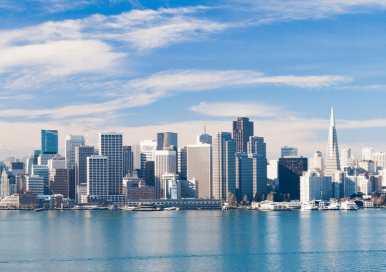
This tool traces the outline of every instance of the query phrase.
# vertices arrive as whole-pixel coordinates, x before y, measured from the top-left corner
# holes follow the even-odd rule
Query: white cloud
[[[276,116],[280,114],[279,108],[271,106],[258,104],[259,103],[227,103],[221,102],[213,103],[201,102],[199,105],[191,107],[190,109],[197,112],[212,116],[240,116],[263,117],[269,117]]]
[[[243,9],[244,11],[260,13],[261,17],[258,21],[260,23],[268,23],[279,20],[301,20],[313,18],[325,18],[337,14],[360,13],[365,13],[373,10],[386,8],[386,2],[383,0],[269,0],[265,1],[243,0],[234,0],[231,2],[236,2],[238,7]]]
[[[179,92],[213,90],[221,88],[258,84],[280,84],[305,88],[306,87],[319,87],[326,86],[351,79],[337,76],[304,76],[306,77],[296,76],[264,77],[262,73],[248,70],[242,71],[235,70],[221,71],[190,70],[182,71],[177,71],[173,70],[158,73],[146,78],[133,80],[124,85],[121,91],[114,91],[115,95],[120,95],[120,98],[107,102],[91,104],[74,105],[53,109],[32,110],[16,109],[0,111],[0,116],[5,117],[23,116],[30,117],[36,117],[44,115],[48,115],[53,118],[58,119],[73,116],[83,116],[127,108],[147,105],[165,97],[171,96]]]
[[[90,144],[97,145],[98,137],[98,133],[106,131],[116,131],[124,134],[124,144],[138,143],[141,139],[156,139],[156,133],[162,131],[172,131],[178,133],[180,147],[196,143],[196,135],[203,133],[203,126],[206,125],[207,132],[212,135],[220,131],[231,131],[234,117],[226,121],[193,121],[150,126],[132,127],[126,127],[112,126],[105,122],[104,118],[91,118],[74,120],[68,123],[58,122],[39,122],[35,123],[21,122],[10,123],[4,121],[0,121],[0,126],[2,129],[2,146],[5,145],[12,151],[19,156],[27,155],[33,149],[39,148],[40,142],[40,129],[57,129],[59,132],[59,146],[62,151],[64,148],[64,140],[66,135],[75,134],[84,134],[84,129],[86,124],[91,124],[90,128],[89,137]],[[310,156],[317,150],[326,152],[328,133],[329,119],[311,119],[291,117],[282,118],[278,117],[276,119],[270,120],[262,120],[251,118],[254,123],[255,131],[255,135],[264,137],[267,144],[267,152],[270,159],[278,158],[280,154],[280,147],[286,145],[299,147],[299,154],[306,156]],[[384,142],[374,142],[370,143],[369,139],[365,139],[361,142],[348,143],[341,140],[343,138],[350,138],[346,129],[356,128],[365,130],[374,127],[386,127],[386,119],[372,120],[360,120],[362,121],[348,120],[337,120],[338,140],[340,147],[371,146],[382,151],[386,148]],[[8,155],[0,150],[0,156],[7,157]]]

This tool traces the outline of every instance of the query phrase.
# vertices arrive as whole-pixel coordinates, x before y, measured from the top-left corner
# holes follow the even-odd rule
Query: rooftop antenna
[[[90,130],[89,131],[89,127],[87,124],[86,127],[83,131],[85,132],[85,144],[87,147],[89,143],[88,140],[88,133]]]

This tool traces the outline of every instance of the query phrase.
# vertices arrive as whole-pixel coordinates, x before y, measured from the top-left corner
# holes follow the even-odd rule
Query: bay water
[[[363,209],[356,211],[293,211],[273,212],[251,211],[167,211],[145,212],[113,211],[45,211],[36,213],[29,211],[0,211],[0,271],[7,271],[166,271],[345,271],[354,270],[377,271],[386,269],[386,209]]]

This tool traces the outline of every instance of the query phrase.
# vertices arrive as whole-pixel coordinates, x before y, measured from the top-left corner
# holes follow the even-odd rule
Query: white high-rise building
[[[333,108],[331,110],[331,115],[329,133],[328,141],[327,154],[325,174],[327,176],[331,176],[336,172],[341,170],[339,156],[339,151],[338,146],[337,135],[335,125],[335,120]]]
[[[374,161],[370,160],[363,160],[359,162],[359,167],[363,169],[368,172],[373,173],[377,172],[376,171],[376,165]]]
[[[320,172],[312,170],[307,171],[303,173],[303,174],[300,178],[300,202],[304,203],[307,202],[314,200],[321,200],[322,187],[324,176],[320,174]]]
[[[373,148],[362,148],[362,160],[372,160],[372,158]]]
[[[314,154],[312,161],[311,159],[309,165],[309,169],[320,170],[322,173],[324,170],[324,160],[320,151],[316,151]]]
[[[351,150],[351,148],[345,148],[341,150],[341,151],[340,157],[341,169],[344,169],[346,167],[354,167],[358,165],[358,162]]]
[[[281,158],[283,158],[287,156],[298,156],[298,148],[294,147],[291,147],[285,146],[281,148]]]
[[[176,174],[177,172],[176,163],[177,159],[177,155],[176,151],[172,150],[156,150],[155,153],[155,171],[154,169],[155,177],[155,194],[157,199],[158,199],[162,198],[165,194],[165,189],[162,183],[162,175],[166,173]]]
[[[386,153],[380,152],[374,152],[376,153],[372,153],[372,161],[374,161],[376,165],[376,168],[386,169]]]
[[[178,174],[170,173],[165,173],[162,175],[161,182],[162,182],[163,194],[160,198],[163,199],[170,199],[174,200],[181,199],[181,183],[179,179],[179,175]]]
[[[47,161],[47,165],[49,169],[66,169],[66,162],[65,158],[60,155],[61,154],[56,154],[53,158]]]
[[[228,200],[228,192],[230,192],[237,197],[236,186],[236,179],[235,162],[236,146],[235,142],[232,138],[232,134],[228,132],[218,132],[215,136],[213,141],[212,150],[212,175],[213,179],[212,184],[212,194],[214,199],[219,199]]]
[[[65,139],[65,158],[66,164],[65,168],[70,169],[72,169],[75,165],[75,147],[82,146],[84,145],[84,136],[80,135],[67,135]]]
[[[110,194],[109,193],[109,161],[108,157],[99,155],[92,155],[91,157],[87,157],[87,195],[92,196],[103,199],[108,199]]]
[[[194,145],[187,145],[187,179],[191,181],[195,179],[197,186],[197,198],[208,199],[212,198],[212,146],[209,144],[201,144]]]
[[[109,184],[109,196],[108,200],[115,203],[121,203],[126,200],[123,189],[123,185],[122,181],[123,177],[123,147],[122,140],[123,142],[123,137],[122,133],[111,132],[107,133],[99,133],[99,147],[100,145],[99,155],[104,156],[108,158],[109,176],[108,182]]]
[[[140,151],[141,171],[141,177],[144,177],[145,165],[147,161],[154,161],[155,159],[155,152],[157,149],[157,141],[155,140],[142,140],[140,143]]]

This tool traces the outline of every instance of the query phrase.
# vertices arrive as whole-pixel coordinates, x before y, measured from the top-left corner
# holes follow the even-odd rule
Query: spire
[[[336,172],[341,170],[340,166],[339,153],[338,145],[337,136],[335,125],[335,120],[333,108],[331,108],[331,115],[329,131],[328,142],[327,147],[327,151],[326,166],[325,175],[331,176],[331,175]]]
[[[330,127],[335,127],[335,120],[333,106],[331,109],[331,116],[330,123]]]

